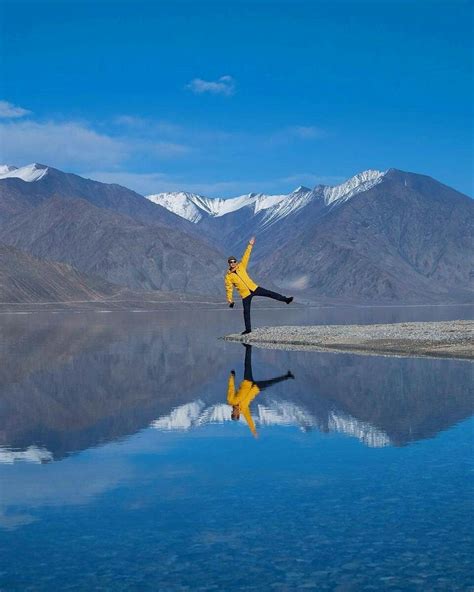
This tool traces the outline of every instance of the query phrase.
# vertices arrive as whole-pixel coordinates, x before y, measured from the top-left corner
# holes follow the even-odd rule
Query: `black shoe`
[[[292,302],[294,298],[292,297],[287,297],[285,300],[286,304],[290,304]]]
[[[242,332],[241,335],[243,335],[250,334],[251,332],[251,330],[246,330]]]

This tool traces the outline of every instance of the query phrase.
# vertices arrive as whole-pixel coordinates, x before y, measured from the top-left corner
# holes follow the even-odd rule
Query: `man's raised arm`
[[[250,256],[253,246],[255,242],[255,237],[252,237],[250,240],[241,260],[241,265],[245,268],[246,268],[249,262]]]

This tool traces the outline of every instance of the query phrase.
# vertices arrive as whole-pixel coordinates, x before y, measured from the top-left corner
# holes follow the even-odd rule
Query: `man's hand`
[[[229,308],[234,308],[235,303],[234,302],[230,302],[232,303],[229,303]]]
[[[254,245],[255,241],[255,237],[252,237],[249,242],[250,245]]]

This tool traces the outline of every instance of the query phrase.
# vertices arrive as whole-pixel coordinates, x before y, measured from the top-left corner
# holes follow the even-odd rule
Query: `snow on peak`
[[[296,212],[306,206],[312,199],[315,195],[313,191],[303,187],[299,187],[297,190],[286,196],[267,210],[264,214],[261,228],[267,228],[279,220],[291,214]]]
[[[244,207],[253,207],[254,213],[272,207],[287,197],[287,195],[270,195],[251,193],[228,199],[220,198],[211,198],[188,192],[163,192],[165,193],[153,194],[146,196],[150,201],[166,208],[176,214],[192,222],[197,223],[202,220],[204,216],[215,217],[220,217],[238,210]]]
[[[323,196],[326,204],[329,205],[337,202],[346,201],[357,194],[367,190],[381,182],[385,174],[385,172],[374,170],[366,170],[352,177],[340,185],[332,186],[319,186],[319,189]]]
[[[48,167],[37,163],[33,163],[19,168],[9,165],[0,165],[0,179],[7,178],[19,178],[26,182],[33,182],[38,181],[44,177],[48,172]]]
[[[366,170],[352,177],[343,183],[335,186],[320,185],[312,190],[301,185],[289,194],[270,195],[259,193],[251,193],[231,198],[211,198],[189,192],[173,192],[148,195],[147,199],[194,223],[198,223],[205,217],[220,217],[237,211],[245,207],[253,208],[254,215],[262,212],[262,228],[267,227],[279,220],[302,209],[314,198],[323,199],[325,204],[329,206],[338,203],[342,203],[359,193],[366,191],[383,180],[385,173],[375,170]]]
[[[18,167],[11,165],[0,165],[0,175],[7,174],[5,173],[10,173],[18,169]]]
[[[174,192],[170,193],[164,193],[154,194],[146,196],[150,201],[165,208],[183,218],[195,223],[199,222],[203,217],[199,209],[194,202],[201,196],[186,192]]]

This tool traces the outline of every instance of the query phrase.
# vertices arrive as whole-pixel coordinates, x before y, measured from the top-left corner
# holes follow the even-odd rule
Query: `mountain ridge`
[[[310,199],[321,197],[327,205],[342,199],[348,199],[361,191],[367,190],[371,186],[381,180],[385,172],[368,169],[357,174],[340,184],[334,186],[318,185],[312,189],[301,186],[287,194],[250,193],[235,197],[227,198],[211,198],[196,193],[180,191],[176,192],[165,192],[147,195],[146,198],[156,204],[167,208],[178,215],[195,223],[199,222],[205,216],[220,217],[237,211],[242,208],[254,206],[254,213],[273,208],[296,196],[304,196],[307,203]],[[290,208],[284,215],[292,212]]]
[[[159,290],[201,294],[222,294],[226,256],[244,250],[250,235],[259,237],[250,264],[256,280],[273,289],[324,302],[443,303],[472,301],[474,272],[474,200],[428,176],[391,168],[386,171],[368,169],[335,186],[319,185],[312,189],[301,186],[289,194],[273,195],[251,193],[231,199],[211,198],[188,193],[162,194],[161,205],[119,185],[101,183],[39,164],[17,168],[10,166],[0,167],[0,240],[44,259],[66,262],[87,273],[135,290]]]

